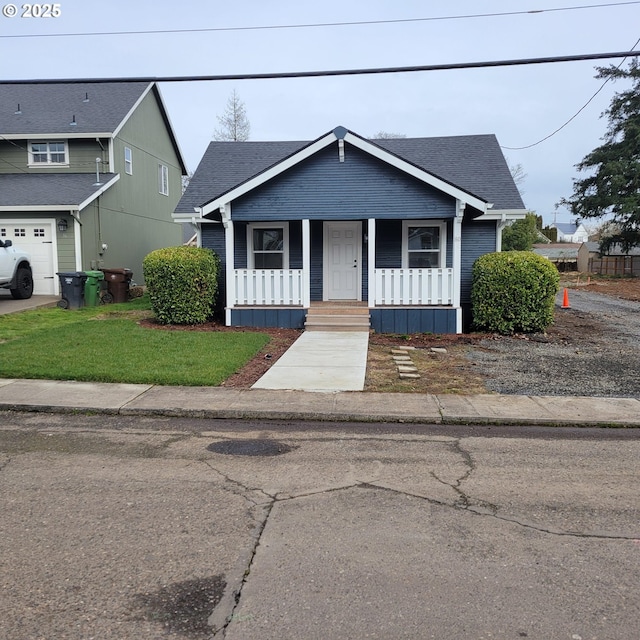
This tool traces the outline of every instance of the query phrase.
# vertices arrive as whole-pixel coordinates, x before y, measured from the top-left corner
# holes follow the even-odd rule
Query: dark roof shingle
[[[129,83],[82,83],[52,84],[41,83],[27,84],[1,84],[0,89],[0,135],[26,135],[108,133],[114,132],[150,85],[142,81]],[[71,125],[75,116],[76,125]]]
[[[19,174],[0,174],[0,207],[41,207],[45,206],[58,207],[63,206],[76,207],[85,201],[113,178],[115,174],[101,174],[100,179],[101,185],[95,186],[96,175],[89,173],[74,174],[70,173],[56,174],[28,173]]]
[[[376,145],[406,161],[471,194],[493,203],[495,209],[525,209],[495,135],[471,135],[465,136],[371,140]],[[294,154],[311,143],[307,141],[281,141],[277,142],[212,142],[207,149],[186,191],[176,209],[176,213],[194,213],[194,208],[203,205]]]

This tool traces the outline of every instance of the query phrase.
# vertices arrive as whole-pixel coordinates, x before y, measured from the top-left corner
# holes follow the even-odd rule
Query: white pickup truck
[[[0,288],[9,288],[14,299],[27,299],[31,297],[33,292],[33,280],[30,254],[13,245],[11,240],[0,240]]]

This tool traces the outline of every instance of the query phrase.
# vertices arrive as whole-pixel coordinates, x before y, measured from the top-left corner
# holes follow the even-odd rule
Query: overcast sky
[[[640,36],[640,2],[617,4],[593,0],[328,0],[313,3],[302,0],[179,0],[60,0],[58,17],[22,17],[25,5],[16,2],[17,15],[9,18],[10,2],[0,1],[0,79],[33,79],[208,75],[389,67],[556,56],[630,50]],[[195,169],[218,124],[216,116],[221,114],[234,87],[247,108],[252,140],[312,140],[340,125],[366,137],[382,130],[417,137],[494,133],[503,147],[529,146],[553,132],[581,109],[603,83],[595,78],[595,67],[621,62],[604,60],[502,68],[301,79],[261,80],[161,84],[161,90],[189,170]],[[526,206],[552,223],[556,202],[571,194],[576,163],[601,142],[608,121],[600,117],[614,93],[629,86],[609,83],[572,123],[545,142],[526,150],[503,149],[511,167],[520,164],[527,176],[521,186]],[[386,24],[236,30],[232,28],[366,21],[397,21]],[[106,31],[204,30],[208,32],[113,35],[95,35]],[[507,16],[461,17],[482,14],[542,10],[546,11]],[[557,210],[557,222],[570,221],[569,212],[562,208]],[[92,34],[56,37],[52,34]]]

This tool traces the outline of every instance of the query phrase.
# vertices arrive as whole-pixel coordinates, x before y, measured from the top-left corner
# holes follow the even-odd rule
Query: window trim
[[[168,166],[160,163],[158,165],[158,178],[159,182],[158,186],[160,195],[169,196],[169,170]]]
[[[133,155],[131,147],[125,146],[124,149],[124,161],[125,173],[128,175],[133,175]]]
[[[446,268],[446,251],[447,229],[447,220],[403,220],[402,229],[402,269],[409,269],[409,242],[408,233],[410,227],[435,227],[439,228],[439,237],[438,266],[433,268]]]
[[[46,140],[35,139],[31,140],[28,140],[28,165],[30,168],[45,167],[69,167],[69,152],[68,141],[63,139],[57,140]],[[36,162],[34,159],[34,154],[32,146],[36,144],[46,145],[46,154],[47,158],[46,162]],[[51,150],[51,144],[63,144],[64,162],[52,162],[51,157],[52,153]],[[60,153],[58,150],[54,153]],[[36,154],[41,156],[41,153]]]
[[[283,263],[282,270],[289,270],[289,222],[252,222],[247,225],[247,264],[249,269],[255,269],[255,256],[253,242],[253,231],[256,229],[283,229]],[[276,254],[281,252],[272,252]]]

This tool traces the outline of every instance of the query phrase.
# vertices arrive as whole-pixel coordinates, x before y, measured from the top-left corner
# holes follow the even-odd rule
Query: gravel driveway
[[[570,289],[570,309],[561,309],[562,295],[558,294],[555,321],[546,334],[487,339],[470,348],[467,355],[480,373],[487,377],[487,386],[490,390],[505,394],[610,396],[617,397],[640,397],[640,303],[577,289]]]

